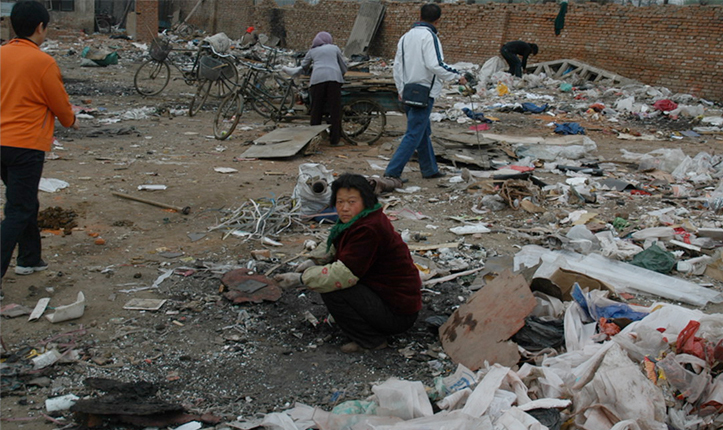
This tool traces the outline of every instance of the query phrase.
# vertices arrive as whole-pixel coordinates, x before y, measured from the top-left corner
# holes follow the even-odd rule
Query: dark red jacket
[[[357,220],[335,240],[336,257],[359,278],[359,283],[367,286],[377,293],[390,307],[394,313],[404,315],[412,314],[421,310],[421,279],[406,244],[381,209]]]

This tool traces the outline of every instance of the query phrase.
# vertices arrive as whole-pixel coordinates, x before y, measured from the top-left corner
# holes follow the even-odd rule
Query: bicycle
[[[174,58],[169,55],[173,49],[169,41],[165,39],[154,38],[152,42],[149,52],[151,58],[140,65],[134,77],[134,85],[138,93],[144,96],[150,96],[157,95],[165,89],[170,81],[171,72],[170,65],[174,67],[181,73],[183,81],[188,85],[193,85],[201,79],[199,73],[201,58],[208,56],[225,63],[223,74],[228,75],[226,79],[214,81],[209,89],[209,94],[221,98],[231,93],[233,89],[232,83],[238,83],[238,73],[232,54],[223,54],[216,52],[210,44],[203,44],[196,50],[176,50],[185,54],[195,53],[192,59],[178,57],[188,57],[188,55],[179,55]]]
[[[310,102],[309,97],[304,97],[293,79],[288,79],[263,67],[247,63],[249,69],[241,84],[237,85],[235,90],[222,101],[215,116],[213,125],[214,137],[219,140],[226,140],[235,129],[243,112],[244,104],[248,101],[253,109],[262,116],[277,123],[283,121],[309,118],[308,113]],[[356,98],[351,90],[341,97],[348,102],[342,106],[342,136],[350,142],[357,144],[370,144],[376,142],[383,134],[386,123],[385,109],[378,102],[365,98]],[[304,105],[307,115],[299,115],[296,110],[298,105]]]

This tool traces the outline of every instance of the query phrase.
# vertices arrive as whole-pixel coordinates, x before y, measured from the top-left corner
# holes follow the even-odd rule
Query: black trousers
[[[18,245],[17,265],[30,267],[39,264],[41,257],[41,239],[37,221],[39,208],[38,191],[39,183],[42,175],[45,153],[38,150],[1,146],[0,151],[1,178],[6,187],[6,199],[4,211],[4,218],[0,226],[0,248],[2,276],[4,276],[9,266],[16,245]]]
[[[372,349],[384,343],[388,336],[404,332],[412,327],[419,313],[408,315],[399,315],[392,313],[388,305],[372,290],[363,284],[358,284],[352,287],[328,293],[320,294],[330,313],[343,332],[353,341],[365,348]]]
[[[322,118],[325,113],[329,113],[330,135],[330,142],[333,146],[339,144],[341,137],[341,121],[342,117],[341,102],[341,83],[332,81],[328,81],[317,84],[311,86],[309,90],[311,101],[311,118],[310,125],[321,125]]]
[[[514,54],[510,52],[506,49],[502,48],[500,52],[503,57],[506,61],[508,63],[509,67],[508,73],[512,74],[514,76],[518,77],[522,77],[522,72],[521,61],[518,55]]]

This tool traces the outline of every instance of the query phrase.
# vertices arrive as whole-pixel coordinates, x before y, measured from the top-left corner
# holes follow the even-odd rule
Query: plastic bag
[[[669,273],[676,264],[676,257],[671,253],[654,244],[643,251],[635,255],[631,260],[631,264],[640,267],[660,273],[666,274]]]
[[[330,199],[332,194],[330,185],[333,180],[332,172],[322,165],[313,163],[307,163],[299,165],[299,173],[296,185],[292,194],[292,197],[300,207],[300,214],[307,215],[319,214],[330,205]]]

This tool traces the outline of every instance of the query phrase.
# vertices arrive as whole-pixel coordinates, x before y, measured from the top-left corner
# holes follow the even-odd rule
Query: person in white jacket
[[[404,167],[416,150],[421,172],[424,179],[444,177],[444,173],[439,171],[431,141],[431,129],[430,116],[435,98],[441,93],[442,82],[458,78],[461,85],[467,82],[462,74],[445,63],[441,45],[437,36],[437,25],[441,17],[441,7],[433,2],[421,6],[420,22],[415,23],[409,31],[402,36],[398,43],[394,64],[393,73],[400,100],[405,84],[416,83],[430,86],[429,101],[427,107],[404,106],[407,117],[407,127],[406,132],[385,171],[385,177],[400,178]]]

